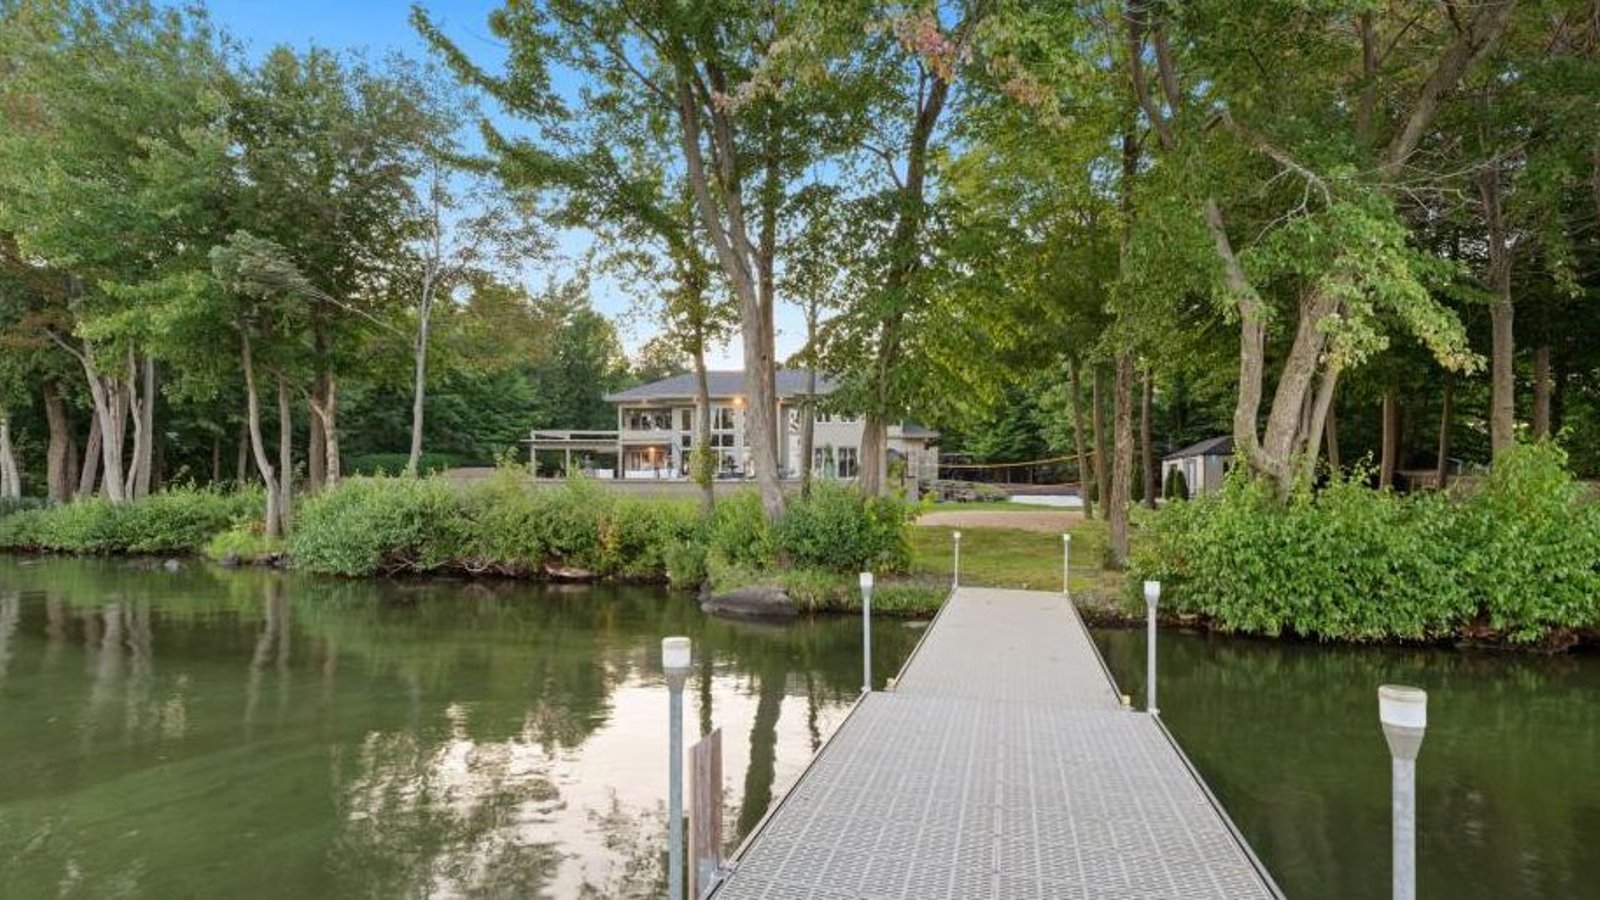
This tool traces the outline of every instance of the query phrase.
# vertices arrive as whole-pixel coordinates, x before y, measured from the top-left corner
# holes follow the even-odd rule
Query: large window
[[[859,471],[858,456],[858,451],[856,447],[842,446],[836,449],[837,456],[838,478],[849,478],[856,477]]]
[[[718,405],[713,408],[712,425],[713,430],[724,431],[732,431],[735,427],[735,409],[730,406]]]
[[[627,409],[624,415],[624,424],[625,430],[634,431],[668,431],[672,429],[672,418],[670,410],[634,409]]]

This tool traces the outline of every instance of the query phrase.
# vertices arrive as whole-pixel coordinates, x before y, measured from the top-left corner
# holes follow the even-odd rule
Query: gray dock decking
[[[1159,722],[1147,714],[1121,709],[1117,692],[1071,602],[1058,594],[965,588],[956,591],[913,655],[894,689],[865,697],[751,839],[714,896],[718,900],[813,898],[1025,898],[1275,897],[1278,891]]]

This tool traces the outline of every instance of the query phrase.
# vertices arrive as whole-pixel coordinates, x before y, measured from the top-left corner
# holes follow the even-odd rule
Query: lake
[[[860,686],[860,621],[843,617],[768,626],[708,619],[689,598],[649,587],[553,588],[494,581],[341,582],[188,563],[174,573],[149,563],[0,559],[0,897],[660,897],[664,891],[667,701],[658,641],[671,633],[694,638],[697,662],[685,698],[688,739],[722,727],[729,845],[750,830],[842,719]],[[1430,690],[1430,726],[1419,764],[1419,860],[1422,897],[1593,896],[1600,867],[1600,657],[1485,654],[1436,649],[1354,648],[1167,633],[1160,640],[1163,717],[1290,897],[1388,896],[1388,756],[1376,720],[1376,685],[1396,680]],[[1126,693],[1143,692],[1143,632],[1102,629],[1095,636]],[[877,682],[895,673],[921,633],[913,624],[879,621],[873,646]]]
[[[742,838],[801,771],[860,691],[860,621],[840,618],[773,626],[707,619],[689,598],[652,588],[552,588],[500,582],[337,582],[189,564],[175,574],[141,563],[0,559],[0,897],[639,897],[663,896],[668,698],[659,662],[660,637],[682,633],[694,638],[697,666],[684,697],[687,740],[722,727],[729,842]],[[880,683],[897,669],[920,633],[902,623],[886,623],[874,636],[874,665]]]

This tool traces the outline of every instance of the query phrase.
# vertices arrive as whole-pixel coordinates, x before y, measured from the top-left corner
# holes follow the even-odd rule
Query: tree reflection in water
[[[556,592],[503,582],[319,582],[260,571],[225,572],[195,565],[173,573],[115,563],[50,560],[24,566],[0,559],[0,744],[9,750],[0,774],[0,896],[535,896],[648,897],[661,895],[665,824],[665,694],[659,664],[659,637],[680,632],[696,641],[697,667],[692,703],[700,729],[750,737],[724,746],[732,844],[758,819],[854,697],[860,648],[855,623],[828,619],[779,627],[712,621],[688,599],[653,589],[600,588]],[[896,666],[916,637],[910,630],[885,628],[877,654]]]

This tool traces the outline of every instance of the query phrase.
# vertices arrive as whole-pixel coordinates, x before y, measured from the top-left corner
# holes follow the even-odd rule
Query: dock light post
[[[862,694],[870,693],[872,681],[871,668],[871,598],[874,585],[874,576],[871,571],[860,572],[859,581],[862,599],[862,616],[863,638],[862,652],[863,664]]]
[[[1069,573],[1070,569],[1070,545],[1071,537],[1070,533],[1062,533],[1063,547],[1063,566],[1062,570],[1063,588],[1063,595],[1070,597]]]
[[[691,640],[687,637],[666,637],[662,641],[662,663],[666,675],[670,698],[669,787],[669,841],[668,884],[670,900],[683,900],[684,882],[684,829],[682,769],[683,745],[683,690],[691,667]]]
[[[1147,712],[1153,715],[1159,714],[1156,686],[1157,670],[1156,645],[1157,636],[1156,627],[1156,614],[1162,585],[1157,581],[1145,581],[1142,586],[1147,609]]]
[[[959,587],[961,534],[960,530],[955,530],[952,534],[954,542],[953,573],[952,588]]]
[[[1392,781],[1393,897],[1397,900],[1414,900],[1416,893],[1415,849],[1415,762],[1420,750],[1426,726],[1427,695],[1425,691],[1410,686],[1384,685],[1378,688],[1380,723],[1391,753]]]

